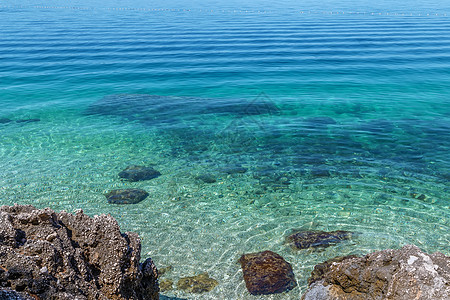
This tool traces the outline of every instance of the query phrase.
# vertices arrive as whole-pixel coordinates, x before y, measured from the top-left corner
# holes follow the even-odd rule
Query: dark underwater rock
[[[321,116],[317,117],[310,117],[305,119],[305,123],[306,122],[310,125],[316,126],[333,125],[338,123],[333,119],[334,118],[324,116]]]
[[[156,124],[169,121],[173,124],[179,123],[178,121],[187,117],[203,116],[213,114],[231,114],[239,116],[269,114],[275,114],[279,112],[278,107],[272,103],[263,99],[257,99],[251,102],[241,99],[214,99],[190,97],[181,97],[141,94],[117,94],[115,95],[109,95],[90,105],[85,112],[88,115],[113,115],[123,117],[130,120],[137,120],[147,124]]]
[[[376,134],[382,134],[391,133],[395,128],[395,124],[392,122],[388,120],[382,119],[373,119],[361,124],[358,129],[361,131]]]
[[[281,293],[292,289],[297,286],[297,283],[291,265],[285,261],[283,257],[272,251],[264,251],[264,252],[244,254],[239,260],[243,271],[243,275],[248,291],[253,295],[262,295]]]
[[[180,278],[177,284],[177,289],[186,291],[192,293],[201,293],[208,292],[218,285],[218,282],[214,279],[209,277],[208,273],[202,273],[195,276]]]
[[[216,179],[214,175],[210,174],[201,174],[196,177],[196,179],[200,180],[206,183],[215,183],[216,181]]]
[[[246,173],[248,169],[244,167],[237,165],[233,166],[228,166],[220,169],[221,172],[228,174]]]
[[[326,168],[322,168],[319,167],[311,169],[311,176],[316,177],[330,177],[331,175],[330,171]]]
[[[118,174],[120,178],[123,178],[133,182],[138,181],[148,180],[159,177],[161,174],[160,172],[150,167],[132,165],[127,167],[122,171]]]
[[[116,204],[135,204],[140,202],[146,198],[149,194],[144,190],[140,189],[116,189],[118,190],[113,190],[105,194],[105,196],[107,199],[109,203]]]
[[[35,119],[20,119],[15,121],[18,123],[27,123],[38,122],[41,120],[37,118],[33,118]]]
[[[341,230],[328,232],[322,231],[310,230],[312,231],[302,231],[296,232],[286,237],[286,241],[292,248],[297,250],[310,248],[327,247],[337,244],[343,240],[347,240],[352,238],[353,233],[348,231],[343,231]]]
[[[424,253],[416,246],[408,245],[398,250],[391,249],[370,253],[363,257],[348,256],[328,261],[315,267],[311,277],[308,281],[309,286],[306,292],[302,297],[303,300],[315,300],[319,299],[338,300],[357,300],[376,299],[409,300],[413,299],[422,300],[443,300],[450,299],[450,257],[438,252],[433,254]]]
[[[0,286],[6,287],[37,299],[60,299],[65,300],[78,299],[82,300],[93,299],[117,299],[153,300],[158,299],[157,269],[150,258],[140,263],[141,242],[137,234],[130,232],[122,233],[116,220],[109,215],[96,216],[92,218],[79,211],[75,215],[65,212],[57,213],[49,209],[37,209],[29,205],[0,206]],[[9,292],[2,290],[0,295]]]
[[[13,122],[11,119],[5,118],[0,118],[0,124],[4,124],[8,123]]]

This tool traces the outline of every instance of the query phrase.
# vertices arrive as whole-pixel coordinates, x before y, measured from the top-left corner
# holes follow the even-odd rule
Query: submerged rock
[[[0,206],[0,286],[6,287],[37,299],[124,299],[149,300],[158,299],[157,269],[150,258],[139,264],[141,244],[137,234],[130,232],[122,233],[115,219],[109,215],[102,215],[91,218],[79,211],[74,215],[64,212],[57,213],[49,209],[36,209],[31,205]],[[9,293],[3,289],[0,294]]]
[[[315,168],[311,169],[311,176],[314,177],[330,177],[331,175],[330,171],[328,169],[324,168],[316,167],[318,168]]]
[[[169,279],[162,279],[159,283],[159,285],[161,292],[169,291],[173,289],[173,280]]]
[[[353,233],[348,231],[343,231],[341,230],[328,232],[322,231],[310,230],[312,231],[302,231],[296,232],[286,237],[286,241],[293,249],[297,250],[311,248],[316,248],[320,247],[324,248],[338,243],[343,240],[351,239]]]
[[[297,286],[297,283],[291,265],[282,257],[276,253],[271,251],[264,251],[264,252],[244,254],[239,260],[243,271],[243,275],[248,291],[253,295],[270,294],[281,293],[292,289]]]
[[[109,192],[105,195],[109,203],[116,204],[135,204],[140,202],[146,198],[149,194],[144,190],[140,189],[120,189],[116,190],[113,190]]]
[[[18,123],[28,123],[37,122],[41,121],[41,120],[37,118],[32,118],[34,119],[20,119],[15,121]]]
[[[210,174],[201,174],[196,177],[196,179],[200,180],[206,183],[215,183],[216,181],[216,179],[214,175]]]
[[[162,123],[176,123],[187,117],[194,117],[205,116],[213,114],[232,114],[240,116],[251,115],[276,114],[280,111],[276,105],[263,99],[256,99],[251,102],[241,99],[213,99],[193,97],[183,97],[167,96],[144,94],[116,94],[106,96],[89,106],[85,113],[89,115],[113,115],[122,117],[129,120],[137,120],[147,124],[156,125]]]
[[[450,299],[450,257],[438,252],[430,255],[423,252],[416,246],[409,245],[397,250],[385,250],[371,253],[363,257],[350,256],[328,261],[315,267],[309,282],[309,286],[306,292],[302,297],[303,300],[315,300],[319,299],[338,300],[357,300],[376,299],[409,300],[413,299],[422,300],[443,300]]]
[[[0,124],[4,124],[8,123],[13,122],[11,119],[5,118],[0,118]]]
[[[138,181],[148,180],[159,177],[161,174],[160,172],[150,167],[132,165],[127,167],[122,171],[118,174],[120,178],[123,178],[133,182]]]
[[[208,273],[202,273],[196,276],[180,278],[177,284],[177,289],[182,290],[192,293],[202,293],[211,291],[212,289],[218,285],[218,282],[214,279],[209,277]]]
[[[324,116],[320,116],[318,117],[311,117],[304,119],[306,120],[304,121],[313,126],[317,126],[332,125],[337,124],[337,123],[333,118]]]
[[[248,169],[244,167],[237,165],[235,166],[231,166],[225,167],[220,169],[221,172],[228,174],[246,173]]]

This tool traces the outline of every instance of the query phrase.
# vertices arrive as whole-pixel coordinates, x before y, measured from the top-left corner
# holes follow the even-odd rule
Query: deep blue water
[[[111,1],[94,4],[87,0],[67,3],[28,1],[19,4],[12,1],[0,1],[0,204],[19,203],[72,211],[80,207],[88,214],[111,213],[124,230],[138,231],[143,241],[143,256],[152,256],[160,266],[173,265],[172,280],[206,271],[221,284],[211,292],[197,297],[174,289],[165,295],[199,299],[244,299],[248,296],[236,260],[243,252],[273,250],[281,254],[292,264],[301,288],[272,299],[296,299],[301,294],[312,266],[333,256],[415,244],[427,251],[441,251],[449,255],[450,59],[450,1],[301,1],[258,1],[245,2],[171,1],[167,2]],[[326,230],[351,230],[360,233],[355,240],[317,252],[292,252],[282,243],[287,231],[298,227]],[[138,204],[122,206],[108,204],[103,195],[108,189],[138,186],[150,192],[150,198]],[[153,165],[163,175],[150,181],[135,183],[120,182],[116,174],[129,164]],[[218,180],[214,183],[201,182],[197,176],[207,174]]]

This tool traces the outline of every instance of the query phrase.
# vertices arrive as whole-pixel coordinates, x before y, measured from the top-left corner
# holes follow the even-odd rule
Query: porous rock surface
[[[384,300],[443,300],[450,299],[450,258],[441,253],[425,254],[417,246],[408,245],[398,250],[385,250],[371,253],[363,257],[350,256],[333,259],[316,266],[309,281],[309,286],[306,292],[302,297],[303,300]]]
[[[159,299],[159,291],[157,279],[157,270],[150,258],[143,263],[139,263],[141,246],[139,236],[133,232],[122,233],[115,219],[109,215],[96,216],[92,218],[79,211],[75,215],[65,212],[57,213],[50,209],[37,209],[30,205],[0,206],[0,290],[19,292],[37,299],[132,299]]]

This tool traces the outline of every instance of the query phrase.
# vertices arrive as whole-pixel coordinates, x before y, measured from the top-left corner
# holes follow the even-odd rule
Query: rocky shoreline
[[[159,271],[150,257],[141,262],[141,243],[137,234],[131,232],[121,233],[117,221],[109,215],[89,217],[80,210],[73,214],[62,212],[57,213],[50,209],[38,209],[30,205],[0,206],[0,299],[125,299],[148,300],[159,299],[160,284],[163,291],[173,284],[165,279],[159,282],[158,277],[170,269]],[[333,258],[315,266],[308,281],[308,288],[302,296],[302,300],[361,300],[365,299],[426,300],[439,300],[450,299],[450,258],[441,253],[427,254],[415,246],[409,245],[397,250],[390,249],[371,253],[362,257],[350,256]],[[240,259],[244,280],[250,295],[265,295],[277,293],[287,293],[298,285],[291,264],[277,253],[267,250],[262,252],[243,254]],[[322,231],[298,231],[285,238],[293,249],[321,248],[330,246],[352,237],[352,233],[341,231],[326,232]],[[206,293],[221,284],[206,273],[202,273],[196,276],[181,278],[176,287],[191,293]]]
[[[77,210],[75,215],[65,212],[57,213],[50,209],[37,209],[30,205],[0,206],[0,298],[10,297],[14,293],[25,299],[127,299],[150,300],[159,299],[158,275],[156,267],[150,258],[141,263],[141,243],[137,234],[131,232],[121,233],[117,221],[109,215],[96,216],[92,218]]]

